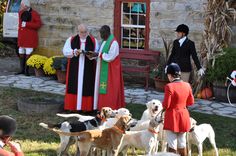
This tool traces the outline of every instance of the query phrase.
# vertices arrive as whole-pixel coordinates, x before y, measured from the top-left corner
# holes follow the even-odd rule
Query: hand
[[[12,152],[15,153],[22,152],[20,145],[21,144],[11,141],[10,141],[7,143],[11,149]]]
[[[24,20],[21,24],[21,27],[26,27],[26,22]]]
[[[75,57],[76,55],[76,57],[79,56],[81,54],[81,50],[80,49],[78,50],[79,49],[74,49],[73,53]]]
[[[205,75],[205,71],[204,68],[200,68],[198,71],[198,75],[201,76]]]

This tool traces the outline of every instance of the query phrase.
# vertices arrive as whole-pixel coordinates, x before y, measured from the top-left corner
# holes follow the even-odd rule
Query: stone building
[[[190,31],[189,38],[195,41],[198,50],[201,39],[202,32],[204,28],[203,24],[204,20],[201,13],[203,13],[206,0],[146,0],[31,0],[32,7],[37,10],[40,14],[43,22],[43,26],[40,30],[39,34],[40,38],[39,48],[37,49],[37,53],[43,54],[49,56],[61,54],[61,50],[67,37],[77,33],[77,24],[84,23],[88,25],[90,31],[94,36],[99,38],[98,31],[101,26],[105,24],[111,26],[114,33],[120,44],[121,48],[138,49],[152,49],[154,50],[163,48],[163,43],[161,38],[161,34],[165,34],[168,39],[175,39],[176,36],[174,31],[177,25],[184,23],[190,27]]]

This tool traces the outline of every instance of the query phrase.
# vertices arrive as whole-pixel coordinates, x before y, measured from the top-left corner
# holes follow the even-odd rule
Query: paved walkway
[[[58,83],[54,80],[53,80],[49,77],[44,77],[40,78],[32,76],[31,77],[27,77],[22,75],[17,76],[13,75],[9,75],[7,76],[0,76],[0,86],[7,86],[25,89],[30,89],[32,90],[45,92],[57,94],[64,95],[65,89],[65,85],[63,84]],[[196,99],[195,103],[190,109],[197,112],[200,112],[208,114],[213,114],[230,117],[235,118],[236,118],[236,103],[235,105],[234,103],[235,107],[233,107],[227,103],[218,102],[199,99]],[[125,87],[125,99],[126,103],[131,103],[144,104],[148,101],[152,100],[153,99],[158,99],[162,101],[164,96],[163,93],[158,92],[153,90],[145,91],[144,89],[135,87]]]

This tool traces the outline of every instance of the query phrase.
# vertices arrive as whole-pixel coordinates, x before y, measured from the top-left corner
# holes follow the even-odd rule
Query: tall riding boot
[[[168,147],[168,152],[174,153],[178,153],[177,152],[175,149]]]
[[[20,63],[20,72],[19,72],[14,75],[25,74],[25,59],[24,55],[20,55],[19,57]]]
[[[27,61],[30,56],[31,55],[26,55],[25,62],[25,76],[30,76],[29,71],[29,66],[27,65]]]
[[[180,148],[182,149],[177,148],[179,149],[177,150],[180,155],[181,156],[187,156],[187,152],[186,148]]]

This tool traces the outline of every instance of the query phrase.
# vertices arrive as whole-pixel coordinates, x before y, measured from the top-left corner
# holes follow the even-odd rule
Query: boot
[[[180,148],[182,149],[178,149],[178,154],[179,152],[180,156],[187,156],[187,152],[186,148]]]
[[[24,56],[20,56],[19,58],[20,62],[20,67],[21,69],[19,70],[22,70],[14,75],[24,74],[25,72],[25,57]]]
[[[176,155],[177,151],[175,149],[168,147],[168,152],[175,153]]]
[[[29,71],[29,66],[27,66],[27,60],[29,59],[30,55],[26,55],[25,62],[25,76],[30,76]]]

